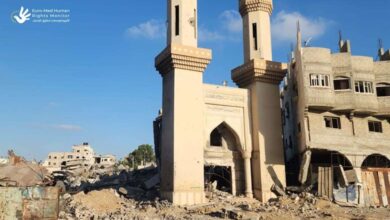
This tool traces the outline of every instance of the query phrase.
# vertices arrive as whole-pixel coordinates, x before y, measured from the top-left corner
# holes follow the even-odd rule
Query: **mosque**
[[[289,184],[310,185],[315,177],[319,176],[318,169],[327,168],[340,167],[342,173],[352,170],[356,178],[352,181],[347,180],[347,186],[362,183],[363,167],[375,166],[369,161],[380,161],[379,167],[389,168],[390,143],[390,51],[380,50],[380,60],[374,62],[372,58],[351,55],[349,41],[340,40],[340,53],[332,54],[329,49],[305,47],[301,45],[300,30],[297,31],[297,45],[288,64],[272,60],[271,25],[270,19],[273,9],[272,0],[239,0],[239,11],[242,16],[244,63],[231,71],[231,77],[238,87],[228,87],[224,85],[212,85],[203,83],[203,74],[212,58],[212,50],[198,47],[197,0],[167,0],[167,46],[155,59],[155,65],[162,78],[163,88],[162,94],[163,104],[161,113],[154,122],[155,145],[160,171],[160,196],[178,205],[202,204],[206,202],[205,187],[212,182],[217,182],[217,188],[235,195],[244,195],[265,202],[275,196],[275,192],[282,190]],[[335,178],[335,173],[328,178]],[[336,162],[329,159],[334,157]]]

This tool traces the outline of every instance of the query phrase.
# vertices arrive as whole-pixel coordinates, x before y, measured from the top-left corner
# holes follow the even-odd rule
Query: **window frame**
[[[351,83],[351,79],[348,77],[338,76],[340,77],[335,77],[333,81],[333,87],[335,91],[350,91],[352,88]],[[336,81],[348,81],[348,88],[346,89],[336,89]]]
[[[355,93],[364,94],[375,94],[373,83],[374,82],[368,81],[363,81],[357,80],[359,81],[354,81],[354,83]]]
[[[309,79],[310,85],[311,87],[322,88],[330,88],[330,76],[329,74],[313,73],[309,75]]]
[[[341,122],[341,118],[340,117],[330,116],[324,116],[325,127],[328,128],[335,129],[337,129],[341,130],[342,128]],[[329,127],[328,125],[329,123]]]
[[[372,120],[368,121],[368,129],[370,133],[383,133],[383,126],[381,121],[375,121]]]

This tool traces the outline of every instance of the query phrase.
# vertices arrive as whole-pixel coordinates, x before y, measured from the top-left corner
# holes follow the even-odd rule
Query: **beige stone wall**
[[[307,144],[309,148],[315,148],[326,149],[332,151],[336,151],[346,155],[353,161],[355,160],[355,156],[362,156],[363,158],[372,154],[376,154],[378,153],[386,156],[390,158],[390,123],[386,120],[382,120],[372,117],[353,117],[351,121],[344,115],[336,114],[329,112],[322,113],[314,112],[309,113],[310,133],[310,140]],[[326,128],[324,120],[324,116],[331,116],[340,117],[341,121],[341,129]],[[382,121],[383,133],[370,132],[368,128],[368,121]],[[361,161],[353,165],[359,167]]]
[[[279,89],[277,85],[270,84],[268,83],[256,82],[249,87],[251,98],[251,104],[253,152],[252,161],[254,196],[264,202],[275,196],[271,191],[272,185],[276,183],[285,186],[285,165],[283,152],[282,125],[281,117]]]
[[[221,86],[204,84],[205,120],[205,126],[203,130],[205,142],[203,146],[204,150],[205,166],[209,166],[209,165],[230,167],[232,170],[232,188],[233,194],[238,195],[245,194],[245,172],[243,154],[246,152],[251,154],[252,150],[249,117],[249,112],[248,91],[245,89],[241,89]],[[235,144],[231,146],[224,142],[223,147],[219,147],[211,146],[210,141],[210,135],[212,131],[220,125],[224,126],[232,135],[234,140],[225,140]]]
[[[163,105],[161,155],[163,161],[161,169],[161,175],[164,180],[161,185],[161,193],[163,197],[172,201],[176,204],[196,204],[204,202],[203,150],[202,147],[204,142],[203,131],[204,124],[203,105],[203,92],[202,73],[194,71],[181,69],[174,69],[169,73],[165,74],[163,80],[163,98],[164,96]]]

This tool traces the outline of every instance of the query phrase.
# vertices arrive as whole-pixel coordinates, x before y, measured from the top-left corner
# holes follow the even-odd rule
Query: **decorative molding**
[[[241,115],[243,111],[242,112],[242,108],[238,107],[226,106],[213,105],[207,104],[206,107],[208,111],[210,111],[222,113],[232,113]]]
[[[253,59],[245,64],[233,70],[232,71],[232,79],[237,85],[241,87],[245,87],[256,81],[268,83],[273,84],[278,84],[282,81],[285,76],[287,72],[287,64],[283,63],[268,61],[261,59]]]
[[[263,11],[269,13],[271,16],[273,9],[273,5],[272,0],[240,0],[240,5],[239,10],[242,17],[250,12],[259,11]]]
[[[194,71],[203,73],[207,66],[210,62],[212,57],[212,52],[208,49],[198,48],[181,45],[171,44],[158,55],[155,59],[155,66],[162,76],[163,75],[168,73],[174,69],[181,69]]]
[[[213,99],[225,101],[229,101],[243,103],[245,101],[244,96],[240,95],[236,95],[228,94],[217,93],[207,92],[205,98],[209,99]]]

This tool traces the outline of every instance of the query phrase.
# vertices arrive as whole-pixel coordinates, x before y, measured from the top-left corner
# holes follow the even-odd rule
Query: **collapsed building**
[[[72,152],[55,152],[49,153],[48,158],[44,161],[43,165],[48,171],[52,172],[59,171],[76,166],[79,167],[80,163],[85,169],[89,169],[92,166],[97,166],[102,168],[111,167],[115,165],[116,161],[116,157],[113,155],[96,155],[92,147],[88,143],[84,143],[80,145],[76,145],[72,146]]]
[[[287,174],[288,184],[295,184],[299,182],[305,185],[314,185],[320,194],[344,202],[359,204],[387,206],[390,201],[390,187],[388,173],[390,169],[390,96],[390,51],[385,52],[382,46],[379,50],[378,61],[374,61],[372,57],[356,56],[351,54],[351,45],[349,40],[343,40],[340,32],[339,52],[333,53],[328,48],[308,47],[301,46],[301,31],[297,31],[297,46],[291,57],[288,71],[281,90],[283,114],[283,125]]]
[[[340,40],[340,53],[332,54],[330,50],[325,48],[303,47],[299,30],[297,47],[289,64],[272,61],[272,53],[270,16],[273,10],[272,0],[239,0],[239,9],[243,22],[244,64],[232,70],[231,75],[238,88],[203,83],[203,73],[212,58],[211,50],[198,47],[197,0],[168,0],[168,17],[167,46],[155,59],[156,68],[162,76],[163,86],[163,107],[153,124],[154,128],[157,160],[161,174],[161,196],[177,205],[205,203],[204,191],[209,184],[216,184],[216,188],[236,195],[252,196],[264,202],[278,194],[282,194],[286,185],[300,185],[316,191],[321,195],[344,202],[387,205],[390,200],[390,186],[388,176],[390,136],[389,116],[390,112],[390,52],[380,49],[379,61],[374,62],[372,58],[352,55],[349,41]],[[373,188],[367,183],[374,183]]]

